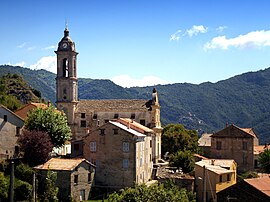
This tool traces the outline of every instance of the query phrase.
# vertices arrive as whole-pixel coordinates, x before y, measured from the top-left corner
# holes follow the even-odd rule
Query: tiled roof
[[[202,134],[203,135],[199,138],[198,142],[199,146],[209,146],[210,148],[211,144],[211,135],[213,134],[209,134],[206,133]]]
[[[43,108],[43,109],[48,107],[48,105],[43,103],[30,103],[26,105],[20,109],[15,112],[15,113],[23,119],[25,120],[27,117],[27,113],[34,108],[39,108],[37,107]]]
[[[265,146],[267,145],[256,145],[258,146],[254,146],[254,152],[252,153],[257,154],[259,154],[263,152],[265,152],[263,151],[267,148],[270,149],[270,146],[269,145]]]
[[[148,128],[149,127],[146,127],[136,122],[131,119],[127,118],[120,118],[115,121],[118,122],[137,131],[142,133],[153,132],[153,130]]]
[[[258,178],[244,179],[244,181],[265,194],[270,197],[270,178],[267,176],[265,177]]]
[[[213,134],[211,137],[257,137],[257,136],[253,130],[252,128],[241,128],[233,124],[229,126],[228,126],[221,130]]]
[[[146,136],[143,134],[147,133],[151,133],[155,132],[153,130],[146,127],[136,122],[131,119],[125,118],[118,118],[120,119],[110,121],[110,123],[118,127],[119,127],[124,130],[137,136]]]
[[[54,170],[65,170],[70,171],[74,169],[81,163],[84,161],[93,166],[95,166],[89,162],[85,159],[84,158],[68,159],[55,158],[51,158],[50,160],[43,164],[35,167],[35,169],[44,170],[49,170],[47,169]]]
[[[233,170],[229,170],[225,168],[230,168],[231,166],[234,162],[234,160],[224,159],[209,159],[207,160],[202,160],[198,162],[195,163],[195,164],[200,166],[201,167],[205,166],[206,168],[207,169],[218,174],[222,174],[235,172]]]
[[[148,111],[148,109],[146,106],[147,100],[142,100],[116,99],[114,100],[80,100],[78,104],[78,111],[81,112],[91,112],[98,111],[103,112],[101,111],[112,112],[123,112],[142,111]]]

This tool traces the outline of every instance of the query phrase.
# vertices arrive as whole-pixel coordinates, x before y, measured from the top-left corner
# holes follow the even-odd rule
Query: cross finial
[[[65,23],[65,29],[68,30],[68,20],[66,18]]]

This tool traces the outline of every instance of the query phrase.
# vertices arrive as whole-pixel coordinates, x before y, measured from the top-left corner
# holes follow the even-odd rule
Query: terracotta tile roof
[[[142,100],[116,99],[114,100],[80,100],[78,104],[78,111],[81,112],[91,112],[98,111],[102,112],[103,111],[120,112],[124,112],[141,111],[148,111],[148,109],[146,106],[147,100]]]
[[[113,121],[109,121],[110,124],[112,124],[117,127],[124,130],[125,131],[135,136],[140,137],[146,137],[146,136],[145,134],[135,130],[122,124],[118,122]]]
[[[211,137],[256,137],[257,139],[257,136],[253,130],[252,128],[241,128],[233,124],[213,134]]]
[[[257,178],[245,179],[243,180],[247,183],[252,186],[256,189],[262,192],[268,196],[270,197],[270,179],[267,175],[266,177]]]
[[[264,151],[266,148],[270,149],[270,145],[265,146],[267,145],[256,145],[258,146],[254,146],[254,152],[252,153],[257,154],[259,154],[263,152],[264,152]]]
[[[199,158],[199,159],[208,160],[208,158],[198,154],[193,154],[193,156]]]
[[[39,165],[33,168],[40,170],[49,170],[47,169],[54,170],[65,170],[70,171],[74,169],[81,163],[84,161],[93,166],[95,166],[84,158],[69,159],[55,158],[51,158],[50,160],[45,163],[41,165]]]
[[[142,125],[136,122],[131,119],[127,118],[120,118],[116,120],[115,121],[120,123],[135,130],[139,132],[143,133],[147,132],[146,133],[150,132],[149,133],[153,132],[153,130],[148,128],[148,127]]]
[[[20,109],[19,109],[14,113],[16,114],[21,117],[21,118],[25,120],[27,117],[27,113],[31,110],[35,108],[39,108],[37,107],[43,108],[43,109],[48,107],[48,105],[43,103],[30,103],[26,105]]]

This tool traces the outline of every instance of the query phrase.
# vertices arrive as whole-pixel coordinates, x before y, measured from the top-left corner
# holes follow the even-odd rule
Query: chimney
[[[211,161],[211,165],[214,165],[215,161],[213,158]]]
[[[49,107],[50,107],[50,103],[51,105],[50,100],[48,100],[47,105]]]
[[[130,122],[128,122],[128,129],[130,129]]]

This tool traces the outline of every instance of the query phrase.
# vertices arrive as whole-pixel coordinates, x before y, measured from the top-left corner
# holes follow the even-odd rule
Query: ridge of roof
[[[95,166],[90,162],[88,161],[84,158],[74,158],[70,159],[56,158],[52,158],[43,164],[39,165],[33,168],[40,170],[65,170],[70,171],[74,169],[81,163],[84,161],[93,166]]]
[[[4,105],[0,104],[0,107],[4,108],[6,110],[18,118],[22,121],[24,122],[24,119],[18,115],[17,114],[6,107]]]

